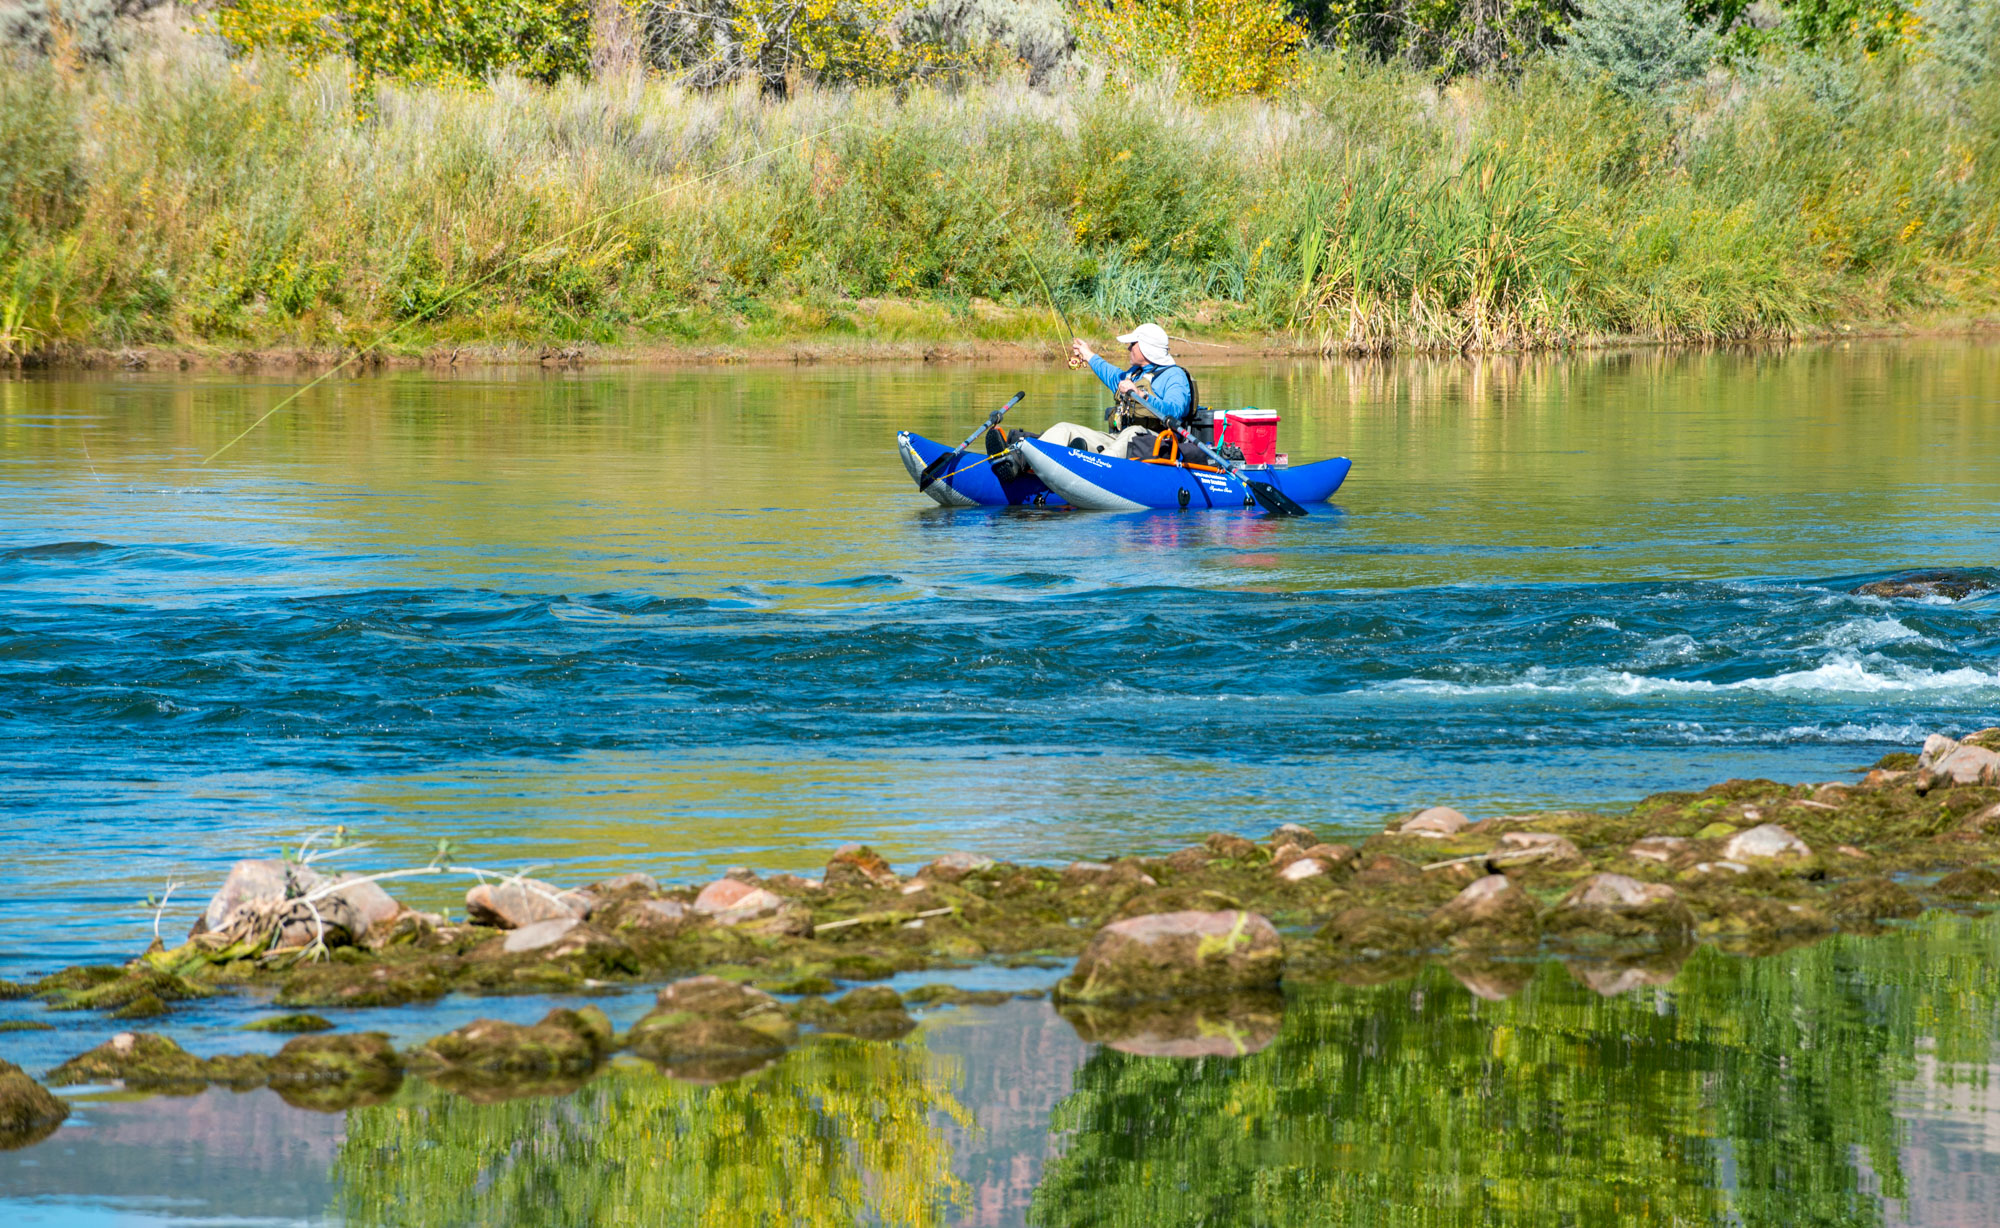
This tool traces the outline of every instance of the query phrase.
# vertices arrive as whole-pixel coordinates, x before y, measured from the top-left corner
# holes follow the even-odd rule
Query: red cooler
[[[1228,412],[1222,442],[1235,444],[1242,450],[1245,465],[1270,465],[1277,462],[1276,438],[1280,415],[1274,410],[1245,408]]]

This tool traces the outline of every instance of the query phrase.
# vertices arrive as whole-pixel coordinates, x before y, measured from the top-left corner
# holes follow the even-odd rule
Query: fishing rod
[[[386,331],[280,401],[200,463],[206,467],[308,391],[396,337],[423,318],[436,316],[443,308],[582,231],[683,188],[703,183],[755,162],[786,151],[852,125],[851,121],[831,125],[781,146],[762,151],[695,178],[675,182],[655,192],[604,211],[546,241],[446,296],[428,311]]]

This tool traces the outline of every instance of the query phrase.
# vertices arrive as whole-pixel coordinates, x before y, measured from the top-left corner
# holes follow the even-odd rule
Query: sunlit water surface
[[[840,840],[868,840],[902,866],[952,847],[1030,861],[1169,849],[1216,828],[1260,834],[1286,819],[1357,832],[1410,804],[1448,802],[1481,815],[1549,805],[1608,804],[1737,775],[1829,780],[1936,730],[2000,724],[2000,600],[1878,600],[1850,590],[1896,570],[2000,561],[2000,349],[1941,342],[1733,354],[1202,369],[1211,398],[1281,409],[1290,455],[1356,460],[1335,505],[1297,522],[1234,513],[1109,516],[941,511],[914,493],[891,449],[898,427],[953,439],[1018,387],[1020,424],[1093,414],[1091,389],[1059,368],[950,367],[386,374],[323,384],[210,465],[200,461],[294,386],[285,376],[97,375],[0,382],[0,975],[128,956],[152,936],[145,896],[180,881],[160,924],[179,933],[230,862],[339,823],[374,843],[357,868],[423,863],[444,836],[468,859],[574,882],[629,868],[689,881],[733,865],[813,871]],[[50,1141],[0,1158],[0,1205],[18,1222],[942,1223],[1990,1223],[1999,1122],[1985,1095],[1996,1009],[1992,928],[1947,919],[1760,962],[1715,956],[1608,985],[1551,964],[1501,979],[1515,996],[1488,1002],[1438,966],[1388,985],[1295,994],[1280,1034],[1253,1057],[1180,1064],[1087,1044],[1042,1002],[933,1013],[904,1045],[816,1041],[754,1079],[707,1090],[622,1066],[572,1096],[481,1105],[411,1082],[390,1105],[324,1117],[260,1092],[162,1100],[89,1099]],[[453,1000],[341,1019],[412,1042],[486,1014],[532,1021],[547,999]],[[225,998],[180,1009],[165,1027],[198,1053],[276,1046],[237,1029],[255,1003]],[[38,1070],[112,1034],[113,1020],[66,1015],[60,1031],[0,1033],[0,1054]],[[623,1024],[647,1006],[635,992],[602,1003]],[[419,884],[404,894],[443,907],[452,891]]]
[[[561,882],[632,868],[683,881],[734,865],[812,871],[841,840],[866,840],[903,865],[952,847],[1026,860],[1171,848],[1218,827],[1259,835],[1286,819],[1357,830],[1410,804],[1452,803],[1473,813],[1617,801],[1734,776],[1828,780],[1926,733],[2000,722],[2000,599],[1934,603],[1852,596],[1857,581],[1898,569],[2000,562],[2000,348],[1940,342],[1820,348],[1775,354],[1623,355],[1525,361],[1203,367],[1202,387],[1221,404],[1279,407],[1290,455],[1355,459],[1335,505],[1293,522],[1240,513],[1113,515],[944,511],[914,492],[892,449],[898,427],[954,439],[1017,388],[1021,425],[1094,414],[1095,385],[1058,367],[779,368],[390,374],[324,383],[210,465],[201,461],[295,385],[288,376],[77,375],[0,381],[0,802],[10,843],[0,864],[0,976],[126,954],[151,936],[143,897],[181,879],[165,923],[182,928],[228,863],[337,823],[377,843],[355,865],[422,863],[443,836],[469,861],[539,865]]]

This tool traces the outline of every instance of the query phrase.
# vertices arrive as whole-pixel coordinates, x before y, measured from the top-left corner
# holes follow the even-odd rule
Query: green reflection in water
[[[1839,939],[1783,956],[1749,961],[1702,949],[1670,984],[1603,998],[1558,964],[1544,964],[1515,998],[1494,1003],[1469,994],[1439,965],[1404,983],[1297,994],[1278,1042],[1254,1057],[1194,1064],[1101,1050],[1083,1069],[1052,1125],[1071,1140],[1038,1187],[1030,1218],[1035,1225],[1360,1224],[1873,1224],[1885,1220],[1884,1200],[1903,1199],[1898,1090],[1917,1077],[1919,1058],[1984,1074],[1995,1038],[2000,992],[1993,924],[1934,914],[1917,926],[1875,939]]]
[[[966,1196],[953,1172],[944,1124],[970,1121],[950,1092],[956,1064],[917,1045],[872,1044],[826,1038],[796,1049],[768,1070],[715,1087],[678,1081],[636,1064],[621,1064],[568,1097],[480,1103],[413,1081],[389,1104],[351,1111],[335,1169],[345,1221],[357,1225],[585,1224],[830,1225],[866,1222],[913,1228],[947,1222]]]

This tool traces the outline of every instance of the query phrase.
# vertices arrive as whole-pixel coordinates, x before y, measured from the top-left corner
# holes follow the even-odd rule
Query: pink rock
[[[1731,836],[1723,847],[1722,854],[1725,859],[1742,862],[1760,859],[1777,861],[1800,860],[1811,856],[1811,848],[1781,825],[1765,824]]]
[[[1689,843],[1686,838],[1669,836],[1653,836],[1640,839],[1626,851],[1631,858],[1665,864],[1671,862],[1687,848]]]
[[[1290,882],[1297,882],[1323,875],[1327,872],[1328,867],[1325,862],[1317,858],[1301,856],[1284,864],[1277,874],[1280,879]]]
[[[198,927],[198,932],[211,932],[226,928],[243,905],[274,905],[290,896],[300,895],[322,884],[323,877],[306,865],[275,859],[242,860],[233,865],[222,887],[210,901]]]
[[[1422,811],[1398,827],[1398,834],[1438,839],[1451,837],[1465,830],[1471,823],[1463,813],[1448,807],[1433,807]]]
[[[1133,917],[1106,925],[1090,941],[1071,975],[1058,986],[1057,997],[1077,1001],[1120,1001],[1228,991],[1277,984],[1283,965],[1283,945],[1275,928],[1261,915],[1239,911],[1182,911]]]
[[[996,864],[991,858],[964,852],[950,852],[938,857],[918,871],[918,877],[946,883],[955,883],[970,875],[992,868]]]
[[[565,917],[539,922],[513,930],[503,939],[503,951],[512,954],[534,951],[554,945],[583,922],[574,917]]]
[[[1554,866],[1575,866],[1583,864],[1584,859],[1574,842],[1554,833],[1524,832],[1507,832],[1500,836],[1494,852],[1495,859],[1511,864],[1534,862]]]
[[[693,911],[727,925],[780,908],[785,902],[783,898],[770,891],[731,879],[721,879],[707,885],[693,902]]]
[[[1066,868],[1061,879],[1061,886],[1068,889],[1087,887],[1109,887],[1125,885],[1144,887],[1157,886],[1157,881],[1136,866],[1123,862],[1116,863],[1074,862]]]
[[[548,883],[530,879],[511,879],[493,883],[480,883],[466,893],[467,917],[475,923],[510,929],[519,928],[542,921],[566,917],[585,918],[595,904],[595,898],[586,892],[561,890]]]

